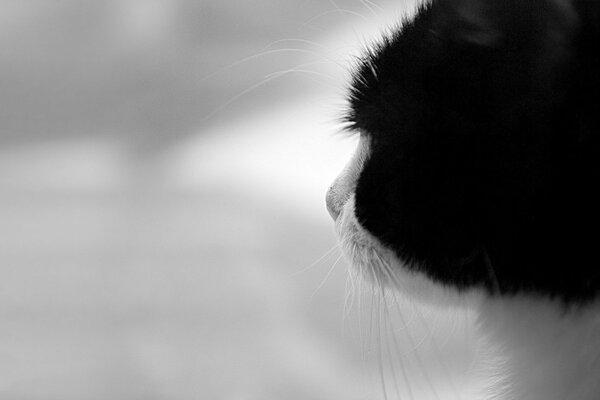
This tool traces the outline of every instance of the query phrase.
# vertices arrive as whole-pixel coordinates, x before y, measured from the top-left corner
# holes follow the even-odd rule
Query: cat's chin
[[[410,299],[434,306],[439,307],[472,306],[480,303],[483,296],[483,291],[478,289],[462,290],[435,282],[419,271],[418,265],[408,269],[406,262],[385,246],[375,237],[360,225],[355,215],[355,198],[352,194],[342,207],[336,222],[336,229],[343,253],[355,270],[354,272],[379,290],[392,290]]]

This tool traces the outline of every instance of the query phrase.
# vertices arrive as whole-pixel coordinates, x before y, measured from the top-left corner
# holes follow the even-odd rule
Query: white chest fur
[[[417,302],[430,304],[437,307],[462,306],[475,310],[480,339],[475,363],[473,393],[469,398],[488,400],[600,400],[600,300],[579,308],[566,309],[556,302],[546,298],[520,295],[516,296],[489,296],[481,290],[461,292],[452,287],[433,282],[423,274],[410,269],[374,237],[362,228],[355,217],[354,192],[358,175],[369,152],[369,142],[362,138],[356,155],[333,185],[328,196],[328,205],[336,220],[336,226],[344,253],[362,276],[376,285],[387,287]]]
[[[488,360],[489,372],[496,375],[498,388],[486,388],[488,393],[498,391],[492,398],[522,400],[600,400],[600,301],[582,308],[566,310],[558,304],[545,299],[535,299],[516,296],[511,298],[490,298],[483,300],[480,311],[479,326],[487,344],[491,346],[498,359]]]

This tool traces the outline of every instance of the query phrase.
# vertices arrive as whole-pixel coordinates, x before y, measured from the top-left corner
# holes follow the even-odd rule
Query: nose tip
[[[331,186],[327,192],[326,195],[326,207],[330,215],[334,221],[337,220],[338,217],[340,213],[339,206],[337,205],[336,198],[336,194],[334,190],[334,186]]]

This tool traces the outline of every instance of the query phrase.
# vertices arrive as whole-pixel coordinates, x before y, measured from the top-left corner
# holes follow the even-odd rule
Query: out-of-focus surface
[[[332,226],[323,205],[325,189],[353,150],[353,141],[337,134],[344,86],[352,55],[367,41],[380,19],[402,14],[404,4],[379,1],[283,1],[237,2],[166,0],[93,1],[0,1],[0,398],[13,399],[362,399],[375,397],[365,378],[364,348],[354,328],[356,316],[345,317],[346,265],[338,258]]]

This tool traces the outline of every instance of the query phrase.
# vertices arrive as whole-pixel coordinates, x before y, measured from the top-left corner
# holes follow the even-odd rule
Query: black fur
[[[352,128],[371,138],[371,154],[359,178],[356,190],[356,216],[363,226],[402,257],[434,279],[462,288],[484,285],[491,293],[535,292],[568,301],[588,301],[600,293],[600,225],[599,60],[598,1],[520,0],[436,0],[421,7],[413,20],[406,22],[366,56],[356,72],[350,92],[350,111],[347,118]]]

